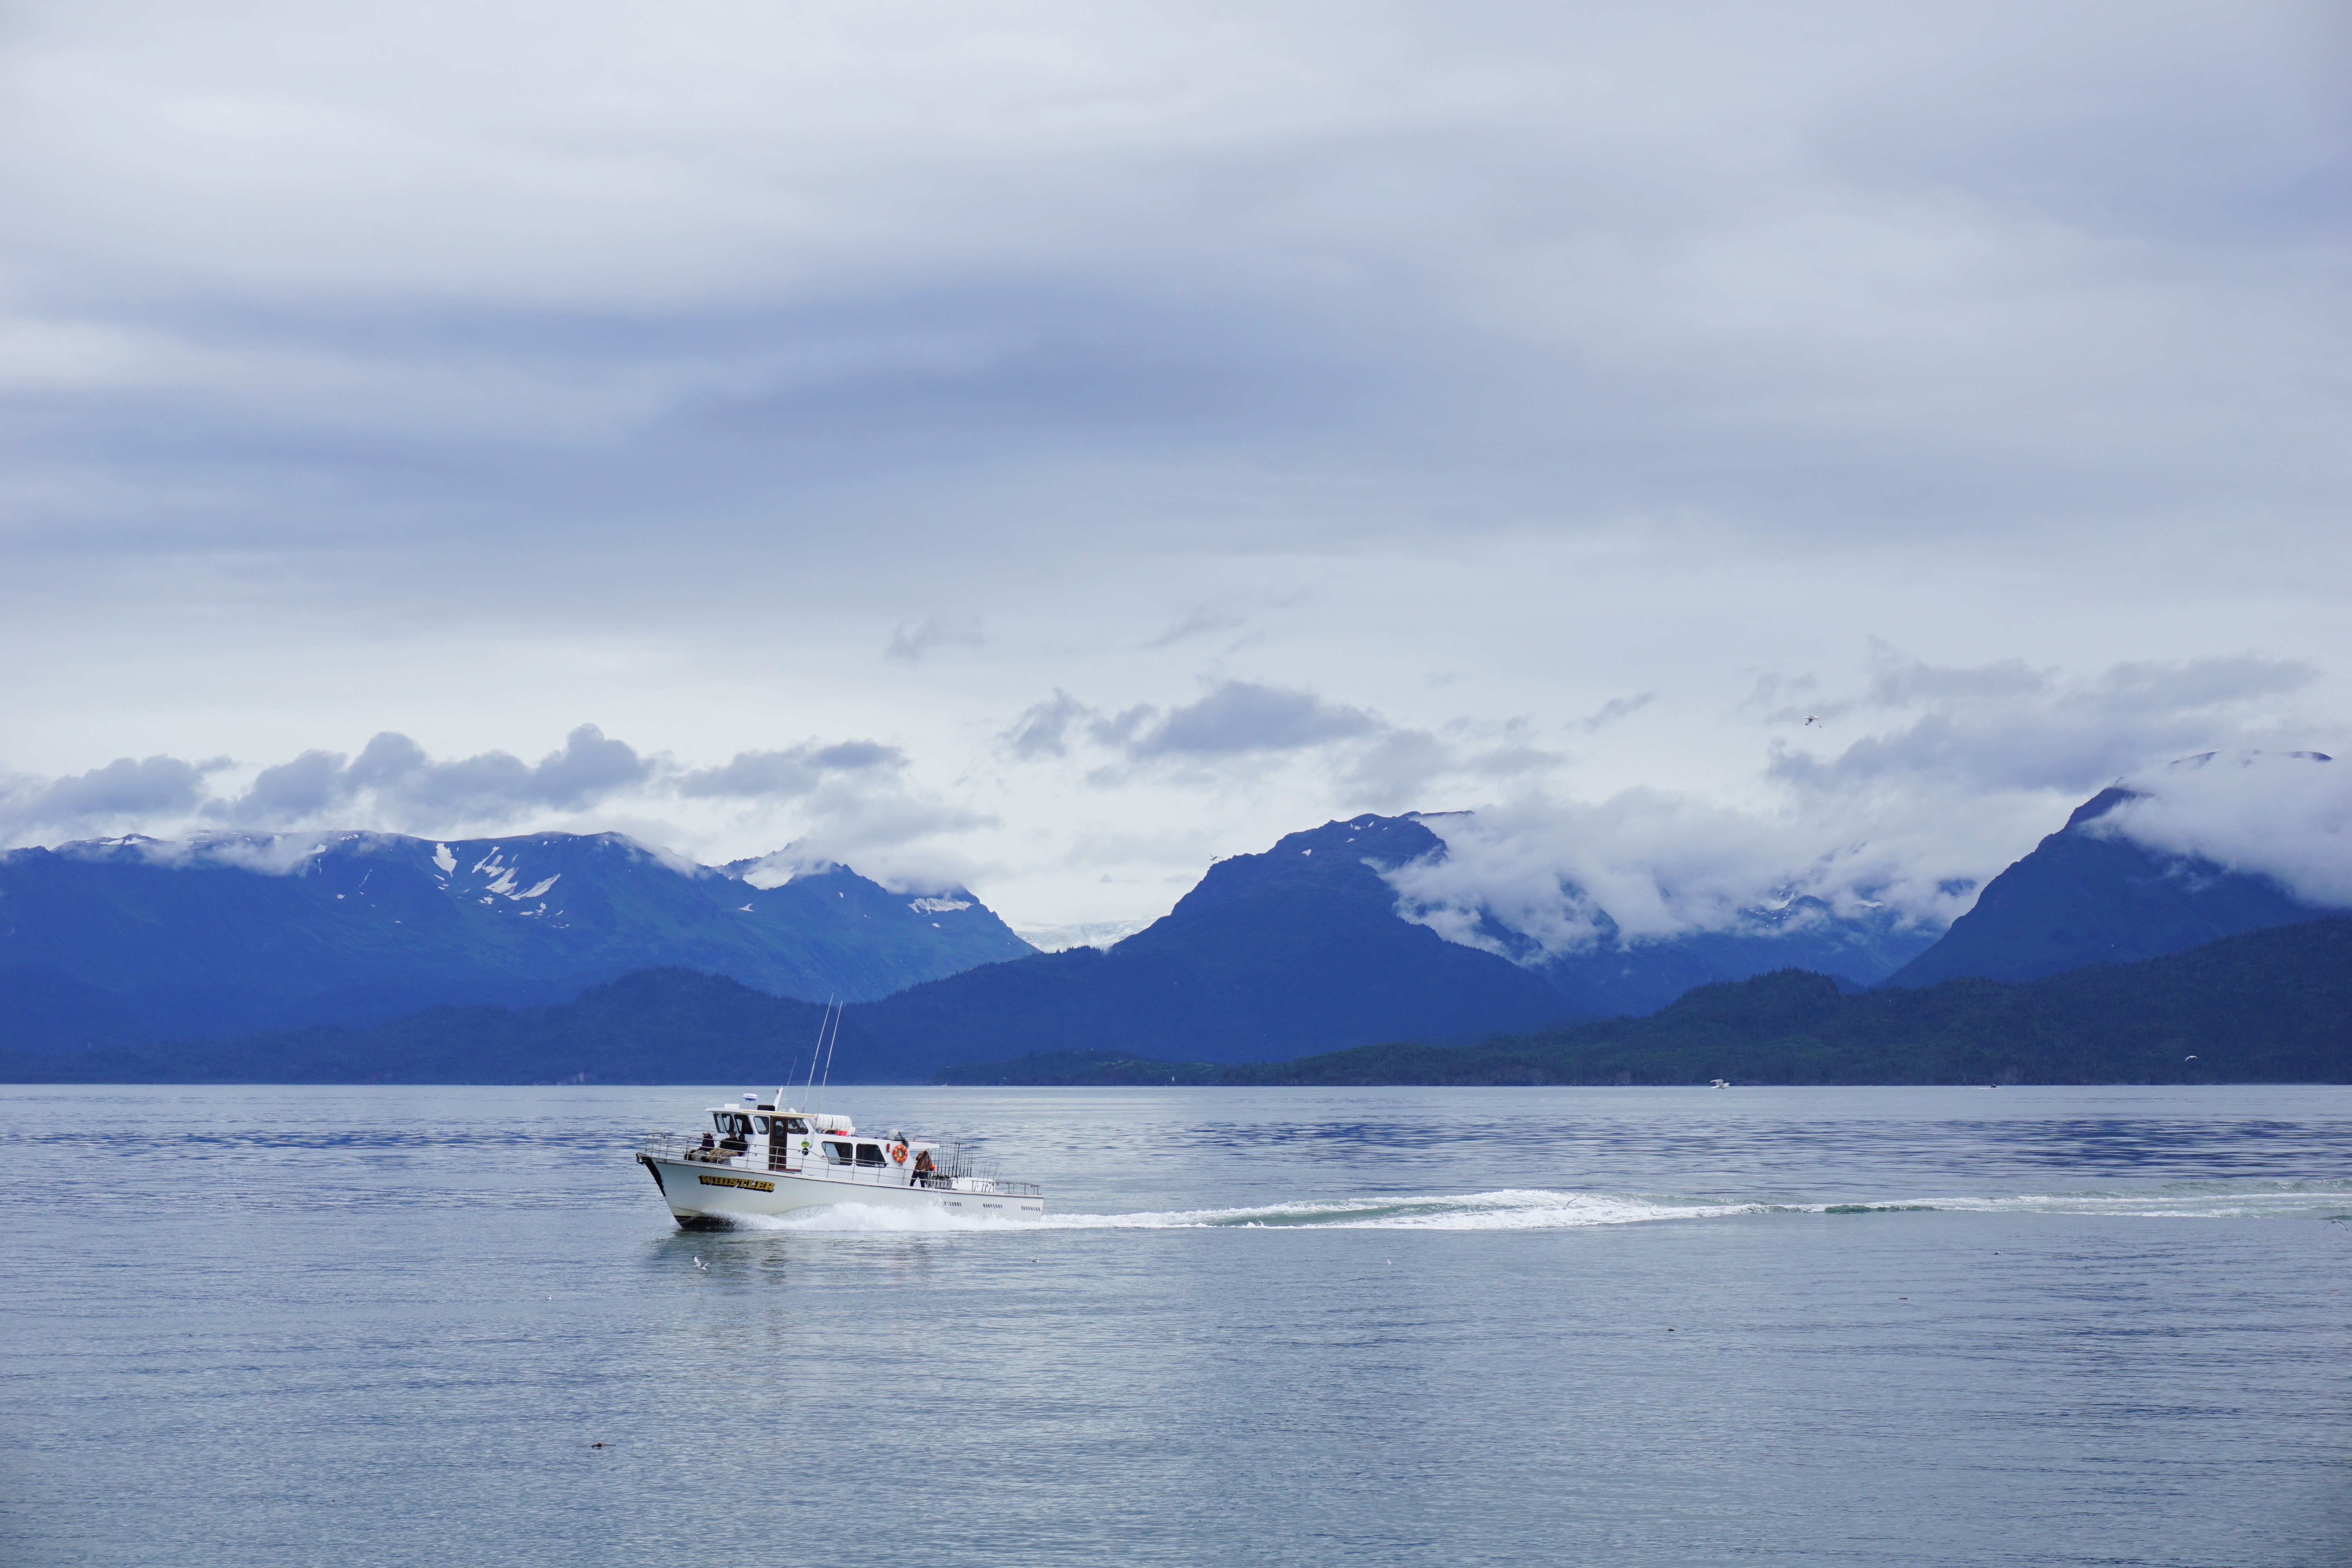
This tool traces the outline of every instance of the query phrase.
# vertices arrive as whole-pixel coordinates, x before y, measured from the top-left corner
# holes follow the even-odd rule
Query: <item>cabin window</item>
[[[798,1117],[780,1117],[775,1118],[775,1126],[777,1131],[783,1133],[803,1134],[809,1131],[804,1119]]]
[[[856,1164],[863,1166],[880,1166],[887,1163],[879,1146],[872,1143],[861,1143],[856,1146]]]
[[[847,1143],[828,1141],[823,1144],[828,1163],[838,1165],[850,1163],[852,1157],[851,1146]]]

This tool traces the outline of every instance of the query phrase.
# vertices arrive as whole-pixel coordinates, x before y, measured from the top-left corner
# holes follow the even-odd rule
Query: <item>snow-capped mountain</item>
[[[1794,966],[1824,970],[1861,984],[1881,978],[1933,936],[1835,918],[1823,907],[1759,910],[1743,929],[1657,942],[1610,942],[1559,958],[1454,941],[1411,919],[1389,877],[1397,868],[1446,853],[1445,845],[1414,813],[1392,817],[1370,815],[1286,836],[1265,852],[1219,860],[1166,918],[1102,951],[1084,947],[981,968],[913,988],[851,1014],[873,1041],[872,1072],[919,1077],[940,1067],[1042,1051],[1114,1048],[1167,1059],[1236,1063],[1400,1038],[1455,1037],[1579,1017],[1654,1012],[1697,985]]]
[[[2305,898],[2268,875],[2226,867],[2203,855],[2168,852],[2110,830],[2110,818],[2145,795],[2120,784],[2101,792],[2074,810],[2064,826],[1986,885],[1977,902],[1942,938],[1885,983],[1909,988],[1969,976],[2010,982],[2032,980],[2095,963],[2136,962],[2188,950],[2241,933],[2345,914],[2342,905]],[[2294,753],[2320,763],[2331,760],[2318,753]]]
[[[438,1003],[556,1001],[630,971],[661,964],[721,973],[781,995],[866,999],[1032,950],[964,889],[894,892],[838,865],[778,869],[772,858],[710,868],[662,855],[619,835],[551,835],[446,842],[365,832],[301,836],[217,836],[175,844],[133,837],[0,853],[0,1037],[35,1047],[208,1036],[319,1022],[370,1022]]]

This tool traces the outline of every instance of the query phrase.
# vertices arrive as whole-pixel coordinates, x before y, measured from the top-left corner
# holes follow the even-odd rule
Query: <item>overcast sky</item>
[[[1864,890],[1938,919],[2104,783],[2205,749],[2352,750],[2346,303],[2352,32],[2329,5],[1558,5],[458,4],[377,7],[19,2],[0,12],[1,837],[27,844],[131,830],[349,826],[438,834],[614,827],[709,861],[798,847],[904,879],[961,879],[1023,928],[1148,919],[1223,855],[1358,810],[1475,808],[1515,860],[1711,889]]]

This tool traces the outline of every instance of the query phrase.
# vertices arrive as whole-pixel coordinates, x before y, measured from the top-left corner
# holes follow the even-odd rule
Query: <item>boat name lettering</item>
[[[770,1193],[774,1191],[774,1183],[740,1177],[700,1174],[698,1179],[701,1184],[708,1185],[740,1188],[756,1192]]]

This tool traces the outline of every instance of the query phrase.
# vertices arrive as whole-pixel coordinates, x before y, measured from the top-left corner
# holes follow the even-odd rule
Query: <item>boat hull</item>
[[[647,1169],[675,1218],[682,1225],[721,1224],[737,1218],[777,1215],[843,1205],[931,1213],[960,1218],[1034,1222],[1043,1218],[1043,1198],[989,1190],[985,1184],[958,1184],[953,1189],[832,1176],[816,1172],[765,1170],[640,1154],[638,1162]]]

